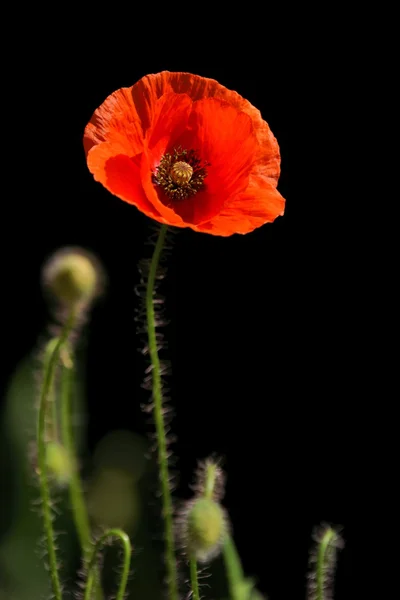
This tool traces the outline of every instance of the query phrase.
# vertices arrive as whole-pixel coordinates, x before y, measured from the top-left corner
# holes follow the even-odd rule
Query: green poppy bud
[[[44,268],[43,273],[45,285],[59,305],[68,309],[89,304],[98,294],[101,276],[101,271],[95,258],[82,250],[77,248],[66,248],[58,251],[50,258]]]
[[[189,554],[193,554],[199,562],[206,562],[212,559],[219,553],[227,528],[227,521],[224,509],[219,503],[208,497],[199,497],[190,502],[186,507],[181,517],[181,531],[184,544]]]
[[[46,461],[48,470],[58,484],[62,486],[67,484],[70,480],[72,469],[71,461],[67,451],[59,442],[48,442],[46,446]]]

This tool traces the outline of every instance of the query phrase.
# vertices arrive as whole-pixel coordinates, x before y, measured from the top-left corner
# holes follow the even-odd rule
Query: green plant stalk
[[[50,341],[47,347],[43,372],[43,378],[40,395],[40,400],[38,417],[37,432],[38,473],[41,501],[42,514],[48,554],[51,583],[55,600],[62,600],[61,584],[58,572],[56,550],[55,537],[52,520],[51,509],[51,499],[48,479],[46,455],[46,418],[48,406],[48,402],[54,375],[59,360],[60,350],[65,343],[72,328],[75,317],[73,311],[63,329],[60,336]]]
[[[213,498],[215,488],[216,480],[217,469],[217,465],[213,463],[208,463],[206,469],[205,485],[204,492],[204,497],[209,499]]]
[[[324,600],[325,578],[325,568],[327,560],[327,553],[329,549],[330,544],[334,542],[336,538],[336,534],[334,530],[329,527],[325,532],[319,544],[318,549],[316,571],[316,575],[317,591],[316,600]]]
[[[223,555],[227,577],[231,600],[241,600],[240,593],[239,594],[240,587],[244,580],[244,575],[240,559],[235,545],[231,536],[227,533],[223,546]]]
[[[173,529],[173,520],[172,501],[169,482],[167,446],[162,404],[162,388],[160,362],[157,349],[154,301],[154,289],[158,266],[168,227],[162,224],[151,261],[146,290],[146,309],[149,352],[152,366],[152,393],[154,405],[153,410],[156,430],[159,472],[161,487],[163,508],[164,530],[166,549],[166,562],[169,600],[178,600],[178,588]]]
[[[190,557],[190,577],[191,581],[192,599],[195,600],[200,600],[199,588],[198,581],[198,574],[197,563],[196,559],[192,554]]]
[[[57,442],[59,441],[58,420],[57,406],[56,397],[54,386],[55,373],[53,373],[52,381],[50,386],[48,398],[48,404],[51,409],[51,416],[50,423],[47,424],[47,429],[48,439]]]
[[[72,409],[71,404],[71,395],[73,379],[73,360],[70,349],[64,346],[65,351],[68,353],[62,362],[61,383],[61,425],[62,441],[68,455],[71,466],[71,472],[69,484],[69,494],[72,513],[82,551],[84,562],[88,561],[91,553],[91,529],[80,478],[73,435],[71,420]],[[103,600],[103,595],[100,582],[97,579],[96,590],[96,599]]]
[[[110,529],[105,532],[97,542],[90,553],[88,572],[84,595],[84,600],[91,600],[91,595],[97,579],[98,565],[99,554],[104,547],[110,537],[112,538],[116,537],[120,540],[123,548],[123,562],[120,582],[116,598],[116,600],[124,600],[127,585],[129,576],[130,565],[131,561],[132,549],[129,537],[125,532],[119,529]]]

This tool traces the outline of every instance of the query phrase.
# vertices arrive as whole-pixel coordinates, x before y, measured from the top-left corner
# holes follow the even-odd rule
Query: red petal
[[[103,143],[92,148],[88,155],[87,159],[89,168],[95,179],[104,185],[109,191],[128,203],[133,204],[148,216],[158,221],[165,222],[161,216],[148,200],[145,194],[141,183],[140,172],[140,154],[134,160],[123,154],[115,155],[114,145]]]
[[[115,145],[115,154],[122,153],[133,156],[139,153],[143,150],[143,132],[141,123],[132,96],[130,88],[122,88],[110,95],[94,113],[84,132],[84,147],[86,155],[93,146],[106,141]]]
[[[150,202],[162,216],[165,220],[164,222],[170,225],[184,227],[184,224],[181,217],[171,208],[165,205],[160,199],[153,184],[152,177],[154,170],[150,161],[150,158],[145,152],[142,157],[141,170],[141,180],[143,188],[147,198]]]
[[[258,174],[252,174],[248,188],[242,193],[230,198],[225,204],[218,215],[208,222],[193,228],[199,231],[221,236],[229,236],[235,233],[246,234],[263,225],[272,222],[279,216],[284,214],[285,200],[268,179]]]
[[[195,101],[190,115],[186,132],[175,141],[184,148],[197,150],[200,158],[211,164],[207,168],[207,173],[204,190],[185,200],[172,202],[157,188],[160,200],[171,207],[187,224],[196,224],[208,221],[218,214],[225,200],[230,196],[246,189],[249,175],[257,148],[257,141],[254,134],[251,119],[245,114],[240,112],[225,102],[211,98]]]
[[[262,174],[277,181],[280,173],[280,154],[278,144],[268,125],[263,119],[259,110],[236,92],[228,89],[215,80],[188,73],[163,71],[162,73],[147,75],[132,87],[132,95],[137,111],[143,121],[144,131],[150,126],[153,108],[157,100],[165,93],[172,92],[179,94],[187,94],[193,101],[212,97],[224,100],[239,111],[245,112],[252,120],[255,134],[259,143],[259,147],[256,158],[256,164],[261,167]]]
[[[154,106],[154,112],[151,126],[147,134],[148,146],[152,151],[153,158],[157,156],[159,160],[166,150],[167,146],[173,146],[178,138],[182,135],[186,128],[190,112],[192,108],[192,100],[186,94],[180,94],[168,93],[159,99]]]

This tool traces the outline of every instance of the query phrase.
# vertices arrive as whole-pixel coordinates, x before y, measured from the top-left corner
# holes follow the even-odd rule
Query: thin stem
[[[48,402],[55,370],[57,366],[59,358],[60,350],[67,339],[74,322],[74,315],[72,312],[70,317],[66,323],[59,337],[50,341],[47,347],[43,371],[43,380],[41,389],[37,431],[38,473],[41,500],[41,504],[47,547],[52,588],[55,600],[62,600],[62,594],[60,581],[58,573],[55,538],[52,520],[51,507],[51,499],[48,479],[46,455],[46,417],[48,406]]]
[[[217,464],[209,462],[206,466],[204,494],[204,498],[212,499],[215,491],[216,482],[217,478]]]
[[[72,408],[71,407],[71,397],[73,378],[73,359],[71,355],[70,349],[64,346],[65,354],[62,358],[61,387],[61,423],[62,441],[67,452],[71,466],[71,474],[69,484],[69,495],[73,518],[82,550],[83,558],[86,562],[91,552],[91,529],[83,492],[77,461],[71,421]],[[103,595],[99,581],[96,586],[96,597],[101,600]]]
[[[244,580],[244,575],[240,559],[235,545],[231,536],[227,534],[223,547],[223,554],[230,593],[231,600],[240,600],[240,587]]]
[[[327,570],[327,565],[329,561],[328,553],[331,548],[331,544],[334,544],[337,537],[336,532],[329,527],[325,532],[319,544],[318,549],[316,571],[317,595],[315,600],[324,600],[324,591],[326,587],[325,575]]]
[[[161,485],[163,507],[164,529],[166,548],[166,561],[169,596],[170,600],[178,600],[177,569],[176,565],[173,530],[172,499],[169,484],[167,445],[162,403],[162,391],[160,363],[157,348],[154,302],[154,289],[158,265],[167,230],[166,226],[162,224],[150,265],[146,293],[146,308],[149,352],[152,366],[152,392],[154,404],[154,415],[156,430],[158,454],[159,474]]]
[[[58,420],[56,397],[54,386],[55,373],[53,373],[52,381],[50,387],[48,397],[48,405],[51,410],[51,416],[50,421],[47,425],[47,429],[48,439],[51,439],[53,441],[59,441]]]
[[[199,588],[198,581],[198,574],[197,563],[196,559],[192,554],[190,557],[190,576],[191,580],[192,598],[194,600],[200,600]]]
[[[118,538],[122,544],[123,550],[123,562],[120,582],[116,598],[116,600],[123,600],[128,582],[131,559],[132,549],[129,537],[125,532],[119,529],[110,529],[105,532],[95,545],[90,553],[87,580],[84,595],[84,600],[91,600],[93,588],[97,579],[99,554],[106,544],[109,538]]]

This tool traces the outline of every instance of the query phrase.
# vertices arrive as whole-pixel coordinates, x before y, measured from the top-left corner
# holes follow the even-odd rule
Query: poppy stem
[[[108,542],[110,538],[118,538],[122,544],[123,552],[123,561],[119,588],[116,597],[115,595],[116,600],[123,600],[124,598],[129,576],[130,565],[131,561],[132,549],[129,537],[125,532],[120,529],[110,529],[105,532],[96,543],[89,555],[88,560],[89,560],[88,573],[84,595],[84,600],[91,600],[93,588],[97,580],[98,565],[100,553]]]
[[[326,576],[330,574],[332,558],[330,555],[334,552],[334,546],[337,539],[337,533],[329,527],[325,532],[320,541],[318,546],[316,568],[316,600],[325,600],[326,596],[325,593],[327,586]]]
[[[172,499],[169,484],[168,459],[166,436],[162,402],[162,387],[160,361],[157,348],[154,300],[154,291],[158,265],[168,227],[162,224],[151,261],[146,290],[146,308],[149,352],[152,366],[152,394],[154,405],[154,417],[156,429],[159,475],[161,485],[165,540],[166,548],[166,562],[169,600],[178,600],[178,587],[173,528],[173,518]]]
[[[38,473],[41,501],[41,507],[48,554],[50,575],[52,588],[55,600],[62,600],[62,594],[57,562],[55,536],[52,519],[51,499],[48,476],[46,454],[46,419],[49,406],[49,399],[52,387],[54,376],[58,363],[61,349],[66,342],[75,320],[75,315],[73,311],[67,320],[59,337],[50,340],[46,348],[43,371],[43,378],[40,395],[40,400],[38,416],[37,431]]]
[[[91,553],[91,530],[82,487],[79,475],[71,421],[71,397],[74,367],[73,357],[70,348],[66,345],[62,348],[61,357],[62,364],[61,379],[61,423],[62,441],[68,455],[71,466],[71,472],[69,484],[69,495],[73,518],[81,547],[84,562],[89,561],[89,557]],[[96,577],[97,584],[96,587],[96,596],[97,600],[103,600],[103,595],[101,585]]]
[[[228,533],[223,546],[223,555],[230,593],[231,600],[240,600],[241,596],[240,592],[240,588],[244,580],[244,575],[242,566],[236,547],[232,538]]]
[[[190,557],[190,577],[191,581],[192,599],[195,600],[200,600],[199,588],[198,579],[198,574],[197,563],[196,559],[193,554]]]

